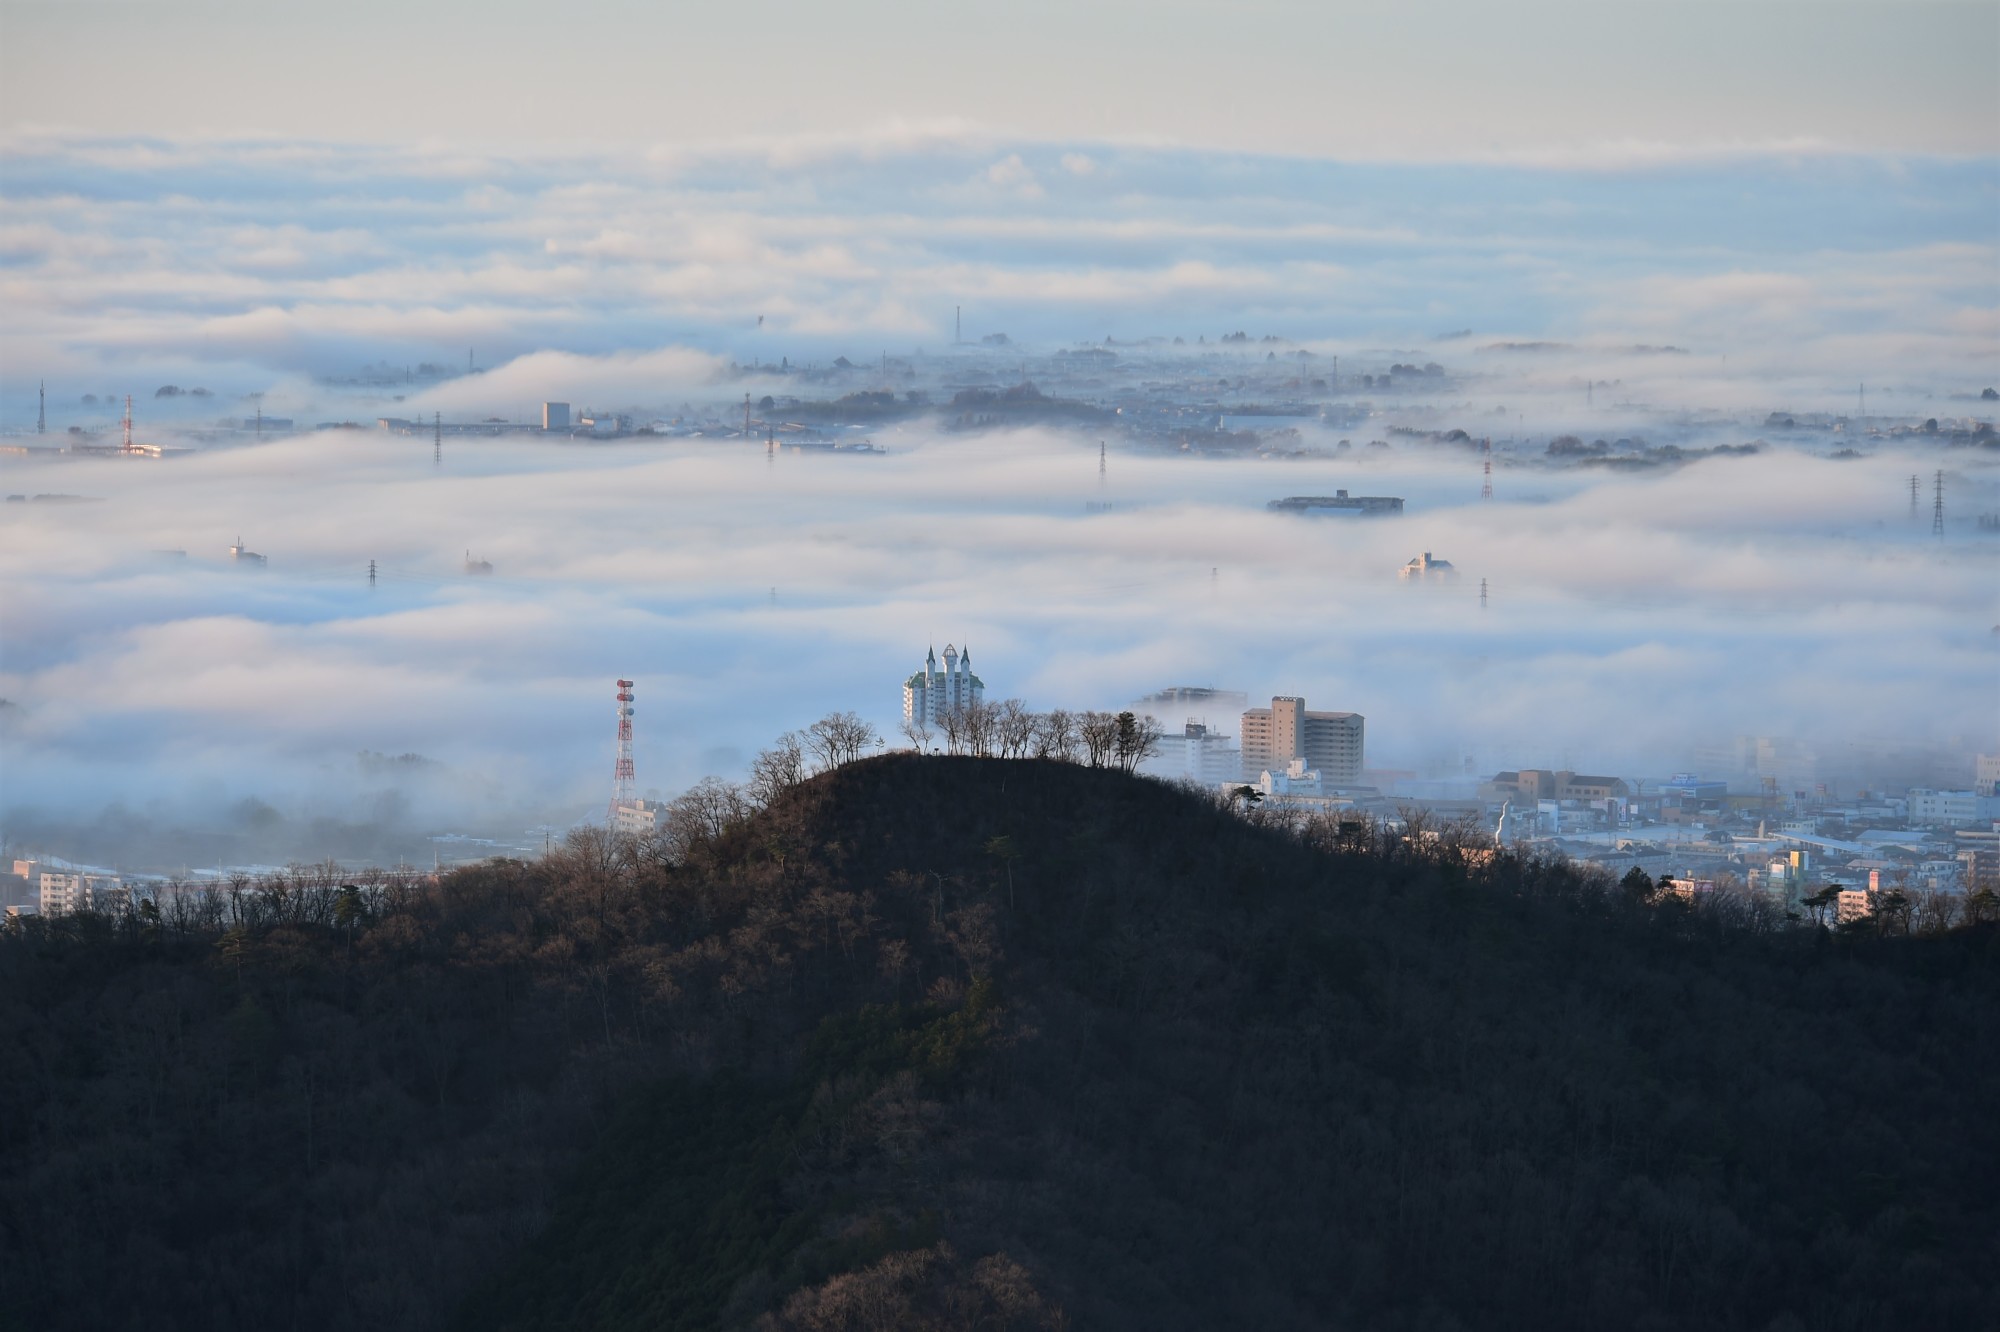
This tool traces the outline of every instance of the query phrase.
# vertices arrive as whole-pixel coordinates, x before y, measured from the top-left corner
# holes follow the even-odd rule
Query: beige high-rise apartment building
[[[1364,718],[1359,713],[1308,711],[1301,696],[1276,696],[1269,707],[1246,710],[1241,718],[1241,746],[1245,776],[1253,777],[1265,771],[1283,772],[1294,759],[1301,759],[1329,785],[1352,785],[1360,782],[1364,759]]]

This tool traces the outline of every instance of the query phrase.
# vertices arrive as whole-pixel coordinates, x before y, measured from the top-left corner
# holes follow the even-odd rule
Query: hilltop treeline
[[[716,782],[689,793],[659,837],[635,841],[584,830],[540,862],[495,861],[422,882],[298,876],[114,917],[79,916],[0,932],[0,1324],[29,1328],[1407,1328],[1975,1328],[2000,1324],[1996,928],[1977,924],[1932,938],[1830,933],[1643,893],[1576,867],[1501,853],[1458,830],[1278,818],[1121,773],[1056,762],[902,755],[862,760],[750,795]]]

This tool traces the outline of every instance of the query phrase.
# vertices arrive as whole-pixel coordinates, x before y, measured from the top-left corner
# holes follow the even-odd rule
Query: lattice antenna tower
[[[122,422],[123,434],[122,452],[131,453],[135,451],[133,438],[132,398],[129,393],[125,397],[125,409]]]
[[[614,819],[619,806],[632,804],[634,799],[635,771],[633,755],[632,704],[634,698],[632,681],[620,678],[617,682],[617,750],[614,768],[614,787],[610,807]]]
[[[1940,468],[1935,475],[1935,493],[1932,530],[1934,536],[1942,540],[1945,534],[1945,519],[1942,472]]]
[[[1491,462],[1490,458],[1491,446],[1490,437],[1482,437],[1481,442],[1481,452],[1483,456],[1483,476],[1481,496],[1482,500],[1490,500],[1493,496],[1491,477]]]

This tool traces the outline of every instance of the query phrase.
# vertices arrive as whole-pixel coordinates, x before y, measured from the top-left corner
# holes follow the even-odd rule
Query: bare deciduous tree
[[[748,794],[759,805],[768,805],[784,790],[803,781],[808,774],[804,747],[798,732],[787,732],[752,762]]]
[[[1021,699],[1011,698],[1001,702],[994,711],[994,747],[1001,758],[1025,758],[1032,752],[1039,720]]]
[[[1074,715],[1063,709],[1055,709],[1037,717],[1033,751],[1034,757],[1055,759],[1068,762],[1076,761],[1079,743],[1077,720]]]
[[[1156,755],[1164,731],[1157,719],[1149,715],[1140,717],[1129,711],[1118,713],[1115,723],[1114,757],[1121,770],[1131,774],[1146,758]]]
[[[860,758],[880,737],[873,727],[851,711],[841,713],[832,713],[812,724],[804,735],[805,743],[823,772]]]
[[[1113,761],[1116,752],[1118,733],[1117,717],[1111,713],[1093,710],[1080,713],[1077,720],[1078,738],[1088,767],[1106,767]]]

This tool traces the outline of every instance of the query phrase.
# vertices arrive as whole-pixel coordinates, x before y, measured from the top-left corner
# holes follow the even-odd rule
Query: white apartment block
[[[983,702],[984,683],[970,671],[969,649],[962,655],[949,643],[944,654],[943,669],[939,669],[935,649],[928,654],[924,668],[907,679],[903,688],[903,717],[905,725],[935,727],[943,715]]]
[[[1968,826],[1986,823],[2000,818],[2000,797],[1980,795],[1971,790],[1937,790],[1926,788],[1911,788],[1907,794],[1908,818],[1910,823],[1922,826]]]
[[[89,911],[108,911],[120,909],[130,902],[130,892],[117,877],[74,872],[43,871],[40,877],[40,915],[47,917]]]

